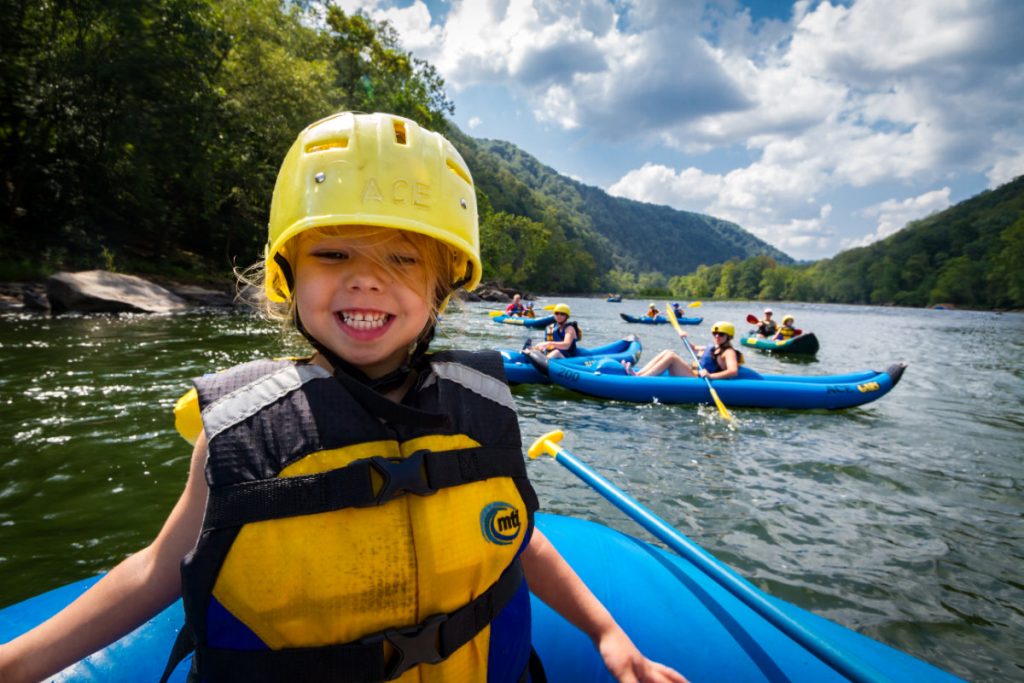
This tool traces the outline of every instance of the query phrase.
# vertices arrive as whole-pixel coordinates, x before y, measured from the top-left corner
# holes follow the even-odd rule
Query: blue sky
[[[850,0],[846,1],[630,0],[335,0],[342,8],[393,22],[406,49],[435,65],[445,79],[457,125],[472,136],[510,141],[561,173],[616,195],[714,215],[734,222],[797,259],[817,259],[888,236],[905,225],[1024,173],[1024,3],[1017,0]]]

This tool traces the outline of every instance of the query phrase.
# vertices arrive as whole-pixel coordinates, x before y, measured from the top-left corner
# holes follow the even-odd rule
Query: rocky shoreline
[[[169,282],[162,284],[136,276],[100,270],[55,273],[44,282],[14,282],[0,283],[0,312],[25,312],[56,315],[64,313],[169,313],[204,307],[228,308],[248,306],[247,302],[235,294],[233,286],[222,289],[212,289],[194,284]],[[483,283],[475,292],[460,294],[463,300],[470,301],[509,302],[516,290],[503,288],[491,283]]]

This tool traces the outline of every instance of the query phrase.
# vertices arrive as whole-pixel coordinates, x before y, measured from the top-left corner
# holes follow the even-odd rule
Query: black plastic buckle
[[[408,493],[424,496],[434,494],[437,490],[430,485],[424,467],[424,455],[431,451],[421,450],[415,452],[407,458],[393,459],[376,456],[369,459],[370,464],[382,477],[384,481],[382,486],[375,499],[375,503],[379,505],[389,501],[401,494]]]
[[[420,664],[436,664],[444,659],[439,650],[439,630],[442,624],[448,620],[448,615],[443,613],[430,616],[419,624],[398,629],[390,629],[362,640],[363,644],[374,644],[386,641],[392,645],[395,651],[385,667],[385,680],[395,680],[409,669]]]

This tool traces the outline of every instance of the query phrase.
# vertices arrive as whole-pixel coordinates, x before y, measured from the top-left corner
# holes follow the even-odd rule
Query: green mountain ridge
[[[995,189],[988,190],[920,220],[911,222],[898,232],[868,246],[843,251],[829,259],[792,266],[773,264],[759,257],[707,267],[670,281],[670,290],[679,297],[790,300],[835,303],[915,306],[946,304],[970,308],[1024,308],[1024,175]]]
[[[760,255],[768,256],[783,264],[794,263],[792,258],[732,223],[715,217],[612,196],[603,190],[564,176],[511,143],[499,140],[473,138],[454,130],[452,138],[472,170],[477,185],[487,197],[493,209],[542,221],[546,212],[555,211],[567,238],[580,241],[602,272],[614,269],[636,273],[657,271],[669,276],[691,272],[699,266]]]

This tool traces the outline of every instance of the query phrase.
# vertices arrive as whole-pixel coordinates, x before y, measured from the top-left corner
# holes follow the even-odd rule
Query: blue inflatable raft
[[[534,318],[501,314],[491,318],[493,322],[509,325],[516,325],[531,328],[544,328],[555,321],[554,316],[550,315],[542,317]]]
[[[803,409],[844,409],[865,404],[883,397],[898,383],[906,367],[903,363],[891,365],[886,371],[866,370],[844,374],[812,376],[788,375],[764,375],[742,366],[738,378],[713,381],[713,385],[722,402],[729,407],[749,407]],[[565,365],[561,361],[541,359],[530,356],[539,372],[547,371],[551,383],[585,394],[602,398],[644,403],[686,404],[713,403],[706,381],[702,378],[664,375],[656,376],[628,376],[619,363],[598,363],[592,368]]]
[[[692,683],[735,681],[739,682],[788,681],[794,683],[837,683],[849,680],[745,604],[689,561],[632,537],[591,522],[538,513],[538,525],[646,655],[680,670]],[[183,617],[180,601],[126,637],[64,671],[57,680],[110,683],[141,683],[158,681]],[[939,683],[960,680],[929,664],[788,603],[749,588],[846,658],[864,662],[896,681]],[[534,597],[533,641],[551,682],[612,681],[589,639]],[[60,610],[99,579],[93,576],[0,610],[0,643],[28,630]],[[184,660],[170,680],[184,682],[190,659]],[[867,677],[860,680],[887,680]]]
[[[620,317],[625,321],[629,323],[650,324],[669,324],[669,319],[664,315],[659,315],[654,317],[642,316],[636,316],[620,313]],[[676,321],[682,325],[698,325],[703,321],[703,317],[683,317],[677,316]]]
[[[577,346],[577,354],[563,361],[572,366],[591,367],[601,360],[608,359],[614,362],[626,360],[637,364],[642,351],[642,346],[638,337],[632,334],[627,337],[599,347],[585,347]],[[502,357],[507,381],[512,384],[526,384],[530,383],[543,384],[549,383],[548,377],[536,369],[525,352],[512,349],[504,349],[499,351]]]

